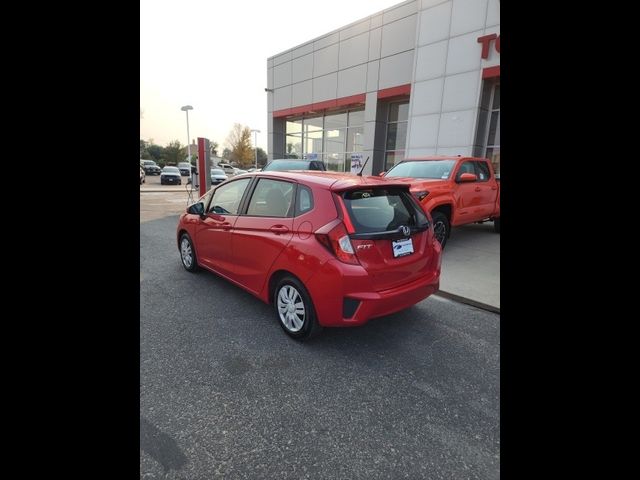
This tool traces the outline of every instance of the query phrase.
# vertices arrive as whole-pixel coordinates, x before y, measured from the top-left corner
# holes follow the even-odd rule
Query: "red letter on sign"
[[[490,43],[493,40],[497,38],[497,36],[494,32],[493,34],[486,35],[478,38],[477,42],[482,44],[482,49],[481,58],[486,59],[488,58]]]

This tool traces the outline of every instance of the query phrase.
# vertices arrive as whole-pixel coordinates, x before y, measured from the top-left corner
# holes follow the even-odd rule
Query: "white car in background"
[[[227,163],[220,163],[215,167],[223,170],[225,174],[230,175],[234,175],[235,173],[235,168],[231,165]]]
[[[222,169],[216,168],[211,168],[210,172],[211,184],[212,186],[223,182],[223,181],[227,181],[228,177]]]

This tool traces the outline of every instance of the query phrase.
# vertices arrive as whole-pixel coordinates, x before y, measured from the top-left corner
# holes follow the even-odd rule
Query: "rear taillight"
[[[341,221],[336,226],[326,233],[316,233],[316,237],[321,244],[322,244],[341,261],[348,264],[358,265],[359,263],[345,226]]]

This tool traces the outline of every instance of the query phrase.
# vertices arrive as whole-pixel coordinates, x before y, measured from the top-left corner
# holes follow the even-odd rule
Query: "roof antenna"
[[[362,173],[370,157],[368,156],[363,165],[361,170],[360,171],[357,175],[358,176],[362,176]]]

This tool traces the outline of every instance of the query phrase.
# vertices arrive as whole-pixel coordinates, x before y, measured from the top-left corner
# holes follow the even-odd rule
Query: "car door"
[[[497,199],[497,194],[498,188],[495,179],[491,179],[489,166],[486,161],[477,160],[479,161],[474,161],[476,172],[478,179],[476,183],[476,190],[480,198],[479,205],[478,215],[481,215],[481,219],[491,216],[495,208],[495,204]]]
[[[293,230],[293,199],[295,198],[296,184],[292,182],[267,178],[259,178],[248,201],[245,213],[238,218],[233,229],[232,244],[235,271],[233,278],[253,292],[258,293],[262,288],[273,263],[292,238]]]
[[[205,215],[200,221],[196,231],[196,251],[201,263],[219,273],[228,277],[232,277],[233,265],[231,242],[231,232],[236,222],[243,197],[251,179],[245,178],[230,182],[215,189]]]
[[[455,225],[473,222],[482,219],[482,203],[481,189],[478,185],[478,181],[472,182],[459,182],[460,174],[467,173],[476,174],[475,162],[470,160],[461,162],[455,175],[456,187],[454,191],[454,197],[455,205],[453,223]]]

